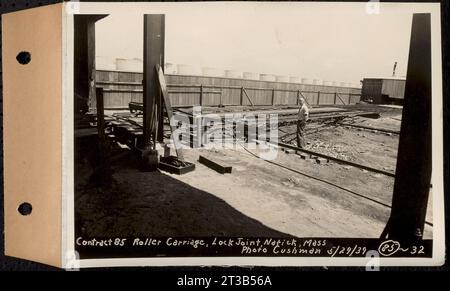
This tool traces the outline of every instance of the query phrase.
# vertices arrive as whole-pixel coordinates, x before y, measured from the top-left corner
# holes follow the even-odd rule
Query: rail
[[[275,144],[275,143],[268,141],[268,143],[274,144],[282,147],[291,149],[302,152],[319,157],[320,157],[337,162],[341,164],[344,164],[376,173],[382,174],[390,177],[394,177],[395,179],[395,173],[390,172],[379,169],[353,162],[341,159],[331,156],[327,155],[317,152],[300,148],[293,146],[289,144],[281,143],[279,142]]]

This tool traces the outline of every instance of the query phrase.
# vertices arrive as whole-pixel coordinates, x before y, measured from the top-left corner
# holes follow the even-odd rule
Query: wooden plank
[[[249,102],[250,102],[251,106],[255,106],[254,105],[252,101],[247,93],[246,89],[244,88],[242,88],[243,91],[245,95]]]
[[[299,92],[298,90],[299,95],[302,96],[308,106],[310,106],[310,105],[307,99],[300,90]]]
[[[173,134],[176,129],[176,127],[171,124],[170,125],[170,120],[171,122],[173,116],[173,112],[169,95],[168,96],[167,87],[165,81],[164,73],[159,65],[155,65],[155,69],[157,73],[159,85],[161,90],[162,98],[169,122],[170,128],[172,133]],[[182,152],[181,148],[177,147],[177,144],[174,142],[175,149],[177,156],[179,160],[184,161],[183,153]]]
[[[199,155],[199,162],[204,165],[211,169],[212,169],[221,174],[230,173],[232,173],[232,167],[227,165],[220,164],[212,160],[201,155]]]
[[[344,105],[346,105],[344,101],[342,99],[339,93],[336,94],[336,95],[342,103]]]

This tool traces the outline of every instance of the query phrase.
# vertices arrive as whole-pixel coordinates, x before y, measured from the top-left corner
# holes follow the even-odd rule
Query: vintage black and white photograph
[[[69,13],[74,37],[67,46],[72,52],[69,68],[73,109],[73,221],[71,241],[79,259],[102,259],[235,257],[246,258],[365,258],[369,257],[410,258],[432,258],[437,236],[443,235],[442,214],[436,223],[436,210],[443,207],[442,179],[433,162],[442,160],[435,143],[441,100],[439,4],[399,3],[237,3],[153,3],[101,5],[84,3]],[[254,264],[277,264],[260,260]],[[288,265],[302,264],[294,260]]]

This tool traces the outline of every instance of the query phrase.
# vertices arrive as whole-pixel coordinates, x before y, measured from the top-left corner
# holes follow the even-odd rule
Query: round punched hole
[[[28,64],[31,60],[31,54],[29,52],[23,51],[17,55],[16,59],[20,64],[24,65]]]
[[[25,202],[21,204],[20,203],[18,210],[18,212],[22,215],[27,216],[25,215],[30,215],[32,211],[32,205],[29,203]]]

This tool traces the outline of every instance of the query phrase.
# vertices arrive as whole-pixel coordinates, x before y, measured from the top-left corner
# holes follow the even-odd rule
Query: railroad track
[[[387,129],[378,128],[367,126],[359,125],[348,123],[340,123],[340,125],[345,126],[370,130],[372,130],[384,133],[400,134],[400,131],[398,131]]]
[[[331,156],[318,152],[317,152],[310,150],[299,148],[295,146],[288,144],[279,142],[277,143],[267,141],[267,143],[290,149],[308,154],[319,157],[325,158],[325,159],[334,161],[338,163],[347,165],[362,169],[376,173],[383,174],[383,175],[395,178],[395,173],[390,172],[365,165],[345,160]]]
[[[362,194],[354,191],[350,189],[339,185],[330,181],[325,180],[325,179],[310,175],[306,173],[279,163],[262,158],[256,154],[249,150],[241,144],[240,144],[243,149],[251,155],[256,158],[261,159],[269,163],[279,167],[301,175],[309,178],[332,186],[342,190],[355,196],[371,202],[384,207],[391,209],[393,206],[368,195]],[[433,228],[433,223],[425,220],[425,224]]]
[[[276,143],[268,141],[270,143],[275,144],[281,147],[287,148],[315,156],[324,158],[338,163],[347,165],[366,170],[372,172],[385,175],[391,177],[395,177],[395,173],[390,172],[365,165],[345,160],[341,159],[328,155],[310,150],[298,148],[298,147],[286,143],[280,142]],[[142,125],[140,123],[130,119],[129,117],[123,116],[119,116],[115,115],[114,117],[122,121],[127,122],[136,127],[142,128]],[[294,134],[288,134],[283,137],[286,137]]]

